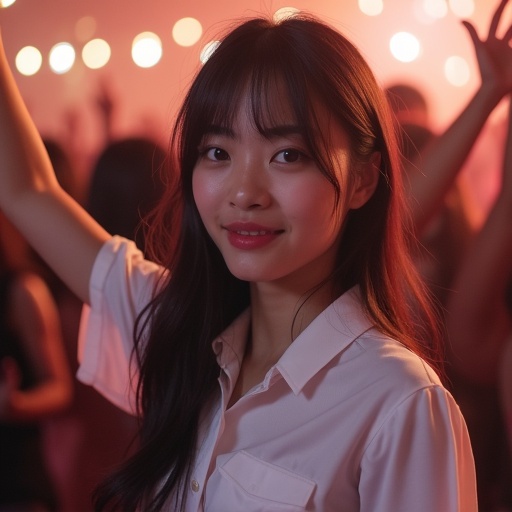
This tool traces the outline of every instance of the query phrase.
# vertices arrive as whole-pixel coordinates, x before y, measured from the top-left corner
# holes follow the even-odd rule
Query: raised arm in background
[[[509,105],[508,118],[508,131],[505,146],[502,180],[500,192],[483,226],[473,242],[456,277],[451,295],[448,303],[447,330],[455,368],[459,373],[471,381],[486,384],[495,383],[504,345],[512,330],[512,321],[505,302],[506,291],[512,280],[512,231],[511,227],[512,211],[512,100]]]
[[[99,249],[109,235],[59,186],[43,143],[22,99],[8,64],[1,39],[0,41],[0,207],[28,241],[40,254],[75,294],[85,302],[89,302],[89,278],[94,260]]]
[[[473,42],[481,77],[481,84],[462,112],[446,130],[422,151],[418,161],[413,162],[414,169],[409,175],[411,209],[415,226],[418,232],[422,230],[437,210],[445,195],[449,190],[490,114],[502,99],[512,91],[512,48],[509,43],[512,36],[512,27],[508,27],[503,37],[497,35],[502,14],[509,0],[502,0],[494,13],[486,39],[480,39],[474,26],[468,21],[463,22]]]

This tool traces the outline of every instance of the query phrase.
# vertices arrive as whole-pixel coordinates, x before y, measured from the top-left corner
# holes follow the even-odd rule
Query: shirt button
[[[200,488],[200,486],[198,482],[194,479],[191,482],[191,488],[193,492],[198,492]]]

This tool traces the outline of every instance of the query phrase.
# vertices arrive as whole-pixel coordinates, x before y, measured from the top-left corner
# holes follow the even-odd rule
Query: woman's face
[[[335,164],[335,174],[340,184],[341,198],[337,205],[335,190],[310,156],[308,146],[300,132],[291,112],[280,106],[279,125],[272,126],[264,136],[254,127],[252,116],[246,102],[242,102],[231,128],[211,126],[203,139],[193,175],[193,191],[196,204],[205,227],[222,254],[229,269],[237,278],[252,282],[278,282],[287,287],[309,289],[327,277],[334,268],[343,222],[349,209],[361,206],[371,194],[362,194],[357,184],[349,185],[349,175],[355,171],[352,167],[349,148],[349,140],[345,132],[328,114],[327,109],[320,107],[317,112],[318,128],[324,137],[329,134],[330,155]]]

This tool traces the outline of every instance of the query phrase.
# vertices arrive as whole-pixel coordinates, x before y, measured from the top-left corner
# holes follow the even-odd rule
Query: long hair
[[[365,163],[376,150],[381,154],[380,175],[376,191],[366,205],[349,213],[332,280],[336,291],[340,293],[358,283],[366,310],[376,326],[431,362],[437,359],[436,339],[428,327],[432,319],[408,254],[406,237],[410,230],[405,219],[396,136],[386,100],[369,67],[356,48],[334,29],[311,17],[298,15],[276,23],[259,18],[246,21],[230,32],[198,73],[179,112],[171,142],[172,152],[180,172],[178,182],[172,182],[152,221],[148,241],[151,257],[169,269],[168,277],[145,312],[146,322],[138,326],[136,353],[140,366],[139,399],[142,419],[140,451],[97,493],[97,508],[159,510],[172,499],[175,510],[185,507],[187,481],[190,477],[202,412],[212,400],[216,389],[219,369],[210,344],[249,303],[249,286],[229,273],[221,255],[204,228],[193,198],[192,176],[205,130],[213,124],[230,127],[245,93],[249,94],[255,127],[262,132],[274,121],[272,107],[276,99],[288,102],[319,169],[333,185],[339,198],[342,194],[329,153],[329,136],[318,132],[315,116],[315,101],[320,101],[348,133],[354,158]],[[169,228],[173,223],[178,224],[176,231]]]

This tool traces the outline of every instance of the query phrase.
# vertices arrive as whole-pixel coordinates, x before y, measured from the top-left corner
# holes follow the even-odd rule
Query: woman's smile
[[[242,250],[253,250],[261,248],[271,243],[279,237],[285,230],[279,229],[274,229],[253,223],[236,222],[222,227],[227,231],[228,240],[234,248]]]

